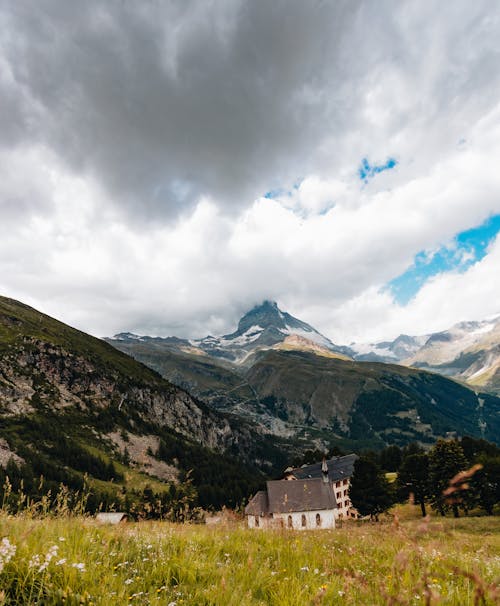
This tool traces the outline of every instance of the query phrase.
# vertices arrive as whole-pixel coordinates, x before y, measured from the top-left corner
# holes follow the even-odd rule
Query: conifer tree
[[[354,471],[349,492],[350,499],[353,505],[362,516],[369,515],[377,521],[379,514],[387,510],[394,502],[393,496],[390,485],[384,475],[375,461],[371,457],[362,456],[354,463]]]
[[[449,486],[450,480],[458,473],[467,469],[468,465],[462,449],[459,443],[455,440],[449,440],[439,439],[434,446],[429,452],[429,490],[433,507],[438,510],[443,517],[451,506],[455,517],[459,517],[458,501],[455,496],[450,501],[443,493]]]
[[[425,501],[428,495],[429,489],[429,462],[428,455],[424,453],[408,454],[403,460],[398,473],[398,486],[400,494],[406,498],[412,492],[414,496],[415,502],[419,504],[421,508],[422,516],[426,517]]]

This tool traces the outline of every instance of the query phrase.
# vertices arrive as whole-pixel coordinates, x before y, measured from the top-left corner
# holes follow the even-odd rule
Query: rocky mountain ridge
[[[498,421],[494,398],[480,398],[473,392],[439,376],[401,366],[356,361],[346,355],[346,350],[335,345],[310,326],[281,311],[275,303],[266,302],[244,315],[235,332],[223,337],[179,343],[177,338],[123,337],[107,340],[116,347],[141,361],[218,409],[234,413],[266,427],[268,431],[278,436],[315,441],[317,445],[333,440],[352,446],[360,441],[375,447],[394,442],[402,444],[412,440],[429,441],[448,432],[493,433]],[[400,338],[393,349],[407,354],[422,345],[409,338]]]
[[[466,382],[474,388],[488,390],[494,393],[500,393],[500,316],[480,321],[461,322],[447,330],[422,336],[401,335],[393,341],[368,344],[350,344],[354,359],[361,361],[373,361],[395,363],[430,370]]]
[[[88,461],[98,470],[113,463],[124,470],[119,477],[130,478],[133,486],[146,482],[145,473],[153,483],[169,477],[172,481],[194,468],[193,477],[197,487],[208,495],[232,493],[226,474],[230,475],[241,499],[243,495],[243,484],[257,482],[262,476],[256,466],[269,472],[287,461],[287,452],[296,452],[290,444],[277,445],[275,438],[267,438],[264,431],[240,418],[214,410],[148,368],[99,339],[89,336],[16,301],[0,297],[0,437],[4,454],[10,452],[9,458],[27,463],[48,479],[60,478],[79,487]],[[217,477],[205,487],[213,469],[218,469]],[[109,491],[117,490],[119,486],[111,483]],[[72,452],[70,463],[64,450]]]
[[[158,337],[142,336],[127,332],[118,334],[107,341],[121,341],[125,343],[139,342],[160,344],[173,352],[200,355],[207,355],[222,362],[227,361],[233,364],[244,364],[249,356],[259,350],[277,347],[286,342],[297,347],[298,339],[302,340],[304,348],[315,348],[341,356],[348,357],[350,352],[348,348],[336,345],[318,331],[308,324],[279,309],[276,302],[266,300],[261,304],[254,307],[241,318],[235,331],[227,335],[217,336],[210,335],[201,339],[182,339],[174,336],[168,337]]]

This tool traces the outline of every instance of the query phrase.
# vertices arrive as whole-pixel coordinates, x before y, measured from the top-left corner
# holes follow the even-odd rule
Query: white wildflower
[[[126,585],[130,585],[129,584],[133,583],[133,579],[131,578],[129,578],[124,581],[125,586]]]
[[[61,559],[56,562],[56,566],[60,566],[65,564],[67,560],[65,559],[67,558],[63,558]]]
[[[5,536],[0,543],[0,571],[1,573],[4,567],[12,558],[15,554],[17,549],[16,545],[10,543],[9,539]]]
[[[44,562],[39,566],[38,572],[42,572],[46,569],[47,569],[52,559],[56,556],[58,551],[58,547],[57,545],[53,545],[46,554]]]
[[[85,564],[83,563],[74,563],[73,562],[72,567],[79,570],[83,572],[85,571]]]
[[[41,556],[38,554],[34,554],[30,559],[28,564],[29,568],[39,568],[41,565]]]

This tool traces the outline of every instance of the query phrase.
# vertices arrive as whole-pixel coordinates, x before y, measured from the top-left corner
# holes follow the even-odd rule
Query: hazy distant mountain
[[[350,344],[355,360],[390,362],[426,369],[467,382],[474,387],[500,393],[500,316],[492,319],[458,323],[448,330],[423,336],[413,336],[401,335],[393,341],[370,344]]]

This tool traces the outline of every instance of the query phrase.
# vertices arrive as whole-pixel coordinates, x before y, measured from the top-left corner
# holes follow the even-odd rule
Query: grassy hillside
[[[133,493],[146,487],[153,492],[170,492],[189,474],[198,494],[192,502],[217,507],[225,503],[235,505],[255,489],[263,477],[254,462],[271,472],[274,465],[283,466],[286,456],[278,444],[258,434],[242,420],[215,412],[147,367],[103,342],[10,299],[0,298],[0,468],[11,460],[10,475],[29,484],[32,493],[37,493],[38,477],[44,476],[45,491],[56,491],[60,481],[77,491],[82,489],[86,473],[96,495],[105,503],[135,499]]]
[[[121,353],[107,343],[71,327],[24,304],[15,300],[0,296],[0,355],[4,355],[16,347],[34,345],[38,342],[49,343],[71,352],[75,355],[85,357],[100,367],[104,372],[108,370],[119,373],[134,381],[167,386],[159,375],[146,366],[137,363],[128,356]]]
[[[236,522],[220,527],[143,523],[114,527],[99,526],[91,519],[78,518],[37,520],[0,515],[0,534],[3,538],[0,580],[4,604],[86,605],[145,604],[241,606],[299,606],[321,604],[371,605],[404,604],[444,604],[452,606],[493,605],[500,599],[498,584],[500,573],[500,522],[499,518],[435,519],[424,522],[413,517],[407,507],[399,510],[400,521],[390,518],[381,524],[355,523],[330,531],[251,531]]]

